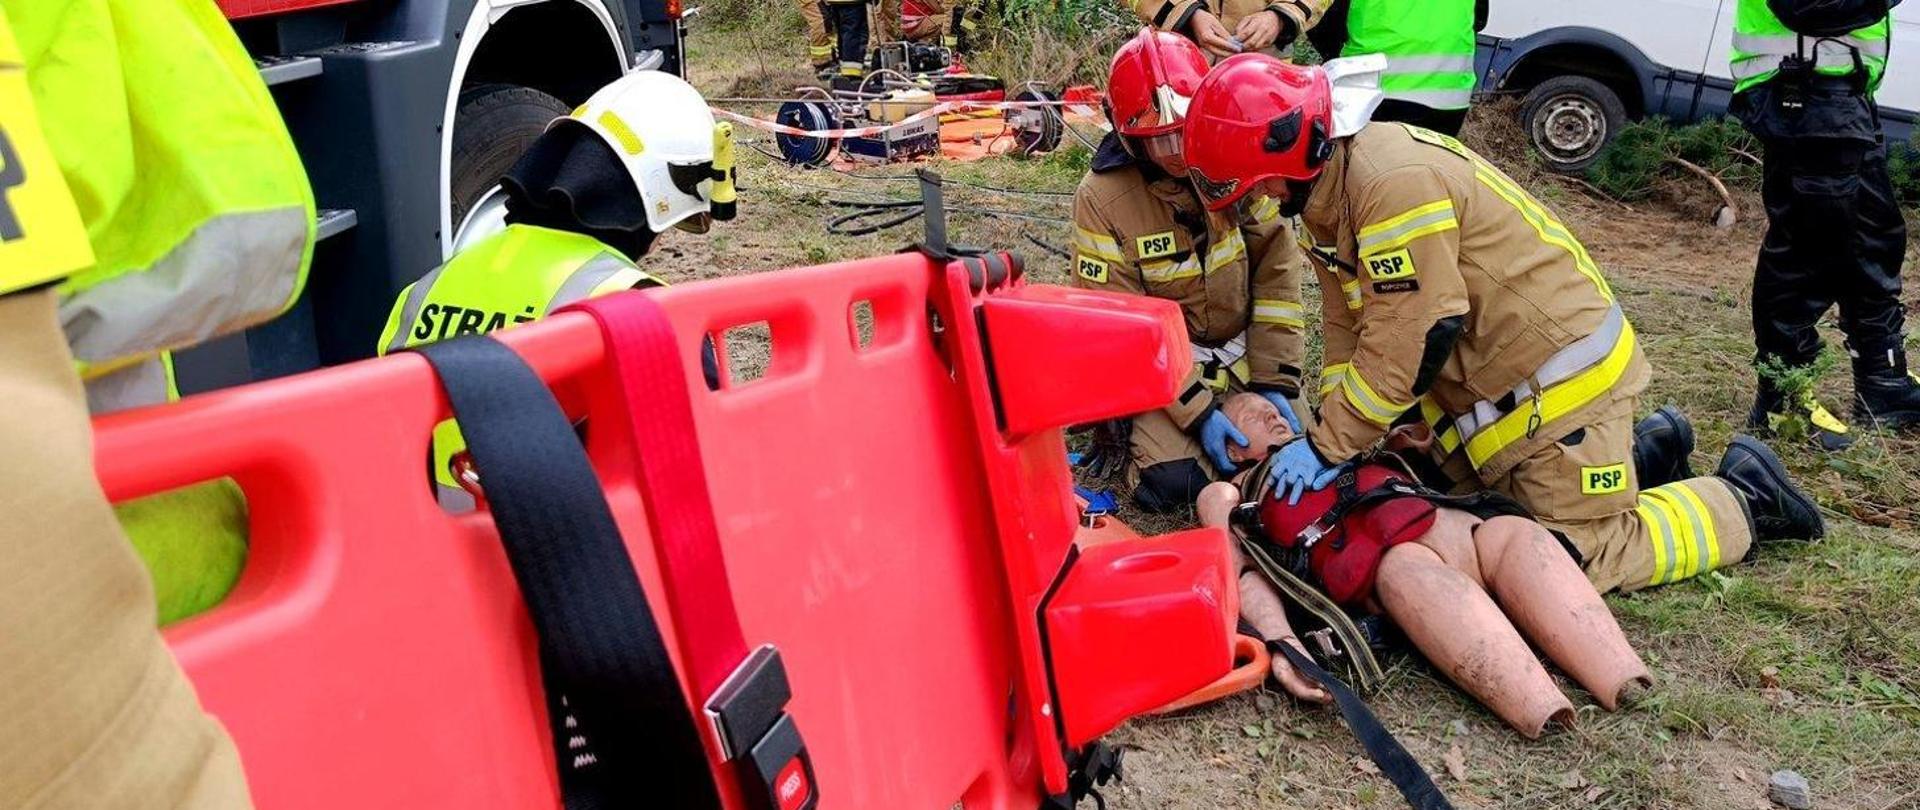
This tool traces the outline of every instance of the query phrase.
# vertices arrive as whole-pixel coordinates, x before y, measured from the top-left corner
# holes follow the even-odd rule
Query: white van
[[[1536,148],[1553,168],[1575,172],[1591,163],[1626,120],[1658,115],[1683,123],[1726,114],[1734,84],[1730,72],[1731,26],[1738,0],[1495,0],[1479,42],[1477,63],[1481,91],[1523,94],[1522,119]],[[1890,63],[1877,97],[1890,140],[1903,142],[1910,137],[1920,112],[1920,0],[1910,0],[1895,8]]]

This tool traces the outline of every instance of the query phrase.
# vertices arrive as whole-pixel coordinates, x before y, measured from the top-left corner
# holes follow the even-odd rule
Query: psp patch
[[[1167,257],[1171,256],[1179,252],[1176,234],[1172,231],[1168,231],[1139,237],[1136,240],[1136,250],[1140,260],[1148,260]]]
[[[1369,278],[1376,282],[1398,281],[1411,279],[1417,275],[1417,269],[1408,249],[1404,248],[1397,250],[1362,257]]]
[[[1093,283],[1107,284],[1109,275],[1109,264],[1103,261],[1082,255],[1078,257],[1077,272],[1080,277]]]
[[[1581,467],[1581,490],[1584,495],[1601,495],[1618,493],[1625,491],[1628,485],[1627,467],[1625,463],[1591,467]]]

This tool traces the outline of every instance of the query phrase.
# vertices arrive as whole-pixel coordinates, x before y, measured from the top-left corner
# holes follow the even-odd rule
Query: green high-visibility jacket
[[[1476,81],[1474,62],[1476,46],[1474,0],[1353,0],[1348,17],[1347,37],[1341,56],[1355,56],[1378,53],[1388,56],[1388,67],[1381,81],[1385,97],[1415,103],[1437,110],[1456,110],[1468,108]]]
[[[597,295],[662,283],[636,267],[630,260],[592,237],[565,231],[516,223],[466,249],[401,291],[376,348],[379,354],[468,334],[480,334],[536,320],[556,309]],[[450,460],[466,447],[456,423],[449,419],[435,427],[433,442],[433,472],[444,503],[459,504],[464,495],[451,471]]]
[[[297,300],[311,255],[314,205],[306,174],[276,107],[254,64],[217,7],[206,0],[0,0],[16,41],[42,132],[85,228],[93,261],[67,275],[59,287],[61,323],[83,374],[92,377],[154,359],[157,354],[269,320]]]
[[[1770,9],[1766,0],[1740,0],[1735,17],[1731,69],[1736,85],[1735,92],[1741,92],[1775,77],[1783,58],[1796,55],[1813,62],[1817,73],[1830,76],[1849,76],[1862,67],[1867,73],[1867,87],[1870,93],[1879,87],[1890,48],[1891,16],[1882,16],[1878,21],[1836,36],[1821,37],[1804,35],[1791,28]]]

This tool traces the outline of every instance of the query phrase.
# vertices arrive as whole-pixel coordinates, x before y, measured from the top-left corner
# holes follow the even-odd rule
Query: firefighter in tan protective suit
[[[1793,485],[1773,452],[1751,437],[1736,437],[1714,475],[1669,481],[1643,480],[1634,463],[1632,414],[1651,372],[1622,309],[1591,257],[1558,219],[1505,175],[1451,137],[1401,124],[1367,124],[1349,137],[1336,137],[1327,72],[1249,54],[1223,61],[1197,90],[1185,131],[1195,183],[1212,207],[1226,207],[1250,192],[1265,194],[1300,212],[1322,291],[1326,349],[1318,419],[1308,424],[1309,440],[1289,443],[1276,455],[1273,478],[1292,491],[1325,487],[1346,462],[1364,455],[1401,419],[1422,418],[1436,427],[1436,449],[1457,480],[1510,495],[1577,547],[1590,580],[1601,590],[1638,588],[1692,577],[1742,559],[1756,540],[1819,537],[1824,528],[1816,505]]]
[[[1295,40],[1314,27],[1334,0],[1128,0],[1128,5],[1142,22],[1157,29],[1186,35],[1215,57],[1220,58],[1243,52],[1261,52],[1284,57],[1287,49]]]
[[[1130,292],[1178,301],[1184,313],[1195,364],[1178,399],[1166,408],[1134,417],[1131,422],[1129,478],[1137,503],[1152,512],[1189,508],[1204,485],[1235,470],[1227,444],[1247,445],[1247,440],[1217,408],[1216,398],[1232,391],[1253,390],[1264,394],[1297,426],[1289,399],[1299,393],[1305,315],[1298,299],[1302,260],[1275,203],[1264,199],[1244,212],[1208,213],[1184,176],[1178,129],[1185,102],[1207,69],[1204,55],[1191,42],[1171,34],[1145,29],[1115,55],[1107,100],[1116,131],[1103,142],[1075,197],[1072,281],[1080,287]]]
[[[798,0],[800,11],[806,25],[809,63],[817,75],[823,78],[829,78],[837,71],[836,56],[836,41],[834,33],[828,29],[824,10],[818,0]]]

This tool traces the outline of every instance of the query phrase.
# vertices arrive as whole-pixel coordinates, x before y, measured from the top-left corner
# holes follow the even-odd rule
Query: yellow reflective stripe
[[[1320,395],[1324,398],[1329,394],[1340,384],[1351,368],[1349,363],[1341,363],[1325,367],[1321,373]]]
[[[1808,420],[1815,428],[1835,434],[1845,434],[1849,432],[1849,427],[1839,420],[1809,393],[1806,397],[1805,405],[1808,411]]]
[[[1586,405],[1611,390],[1625,373],[1633,357],[1636,340],[1630,323],[1623,323],[1621,336],[1604,360],[1592,367],[1538,393],[1532,400],[1518,403],[1514,409],[1491,424],[1482,428],[1467,440],[1469,460],[1478,469],[1511,443],[1527,438],[1529,425],[1537,409],[1541,426],[1550,423]]]
[[[1353,311],[1358,311],[1364,306],[1360,288],[1360,283],[1358,279],[1342,282],[1342,288],[1347,308]]]
[[[1254,299],[1253,320],[1258,323],[1267,323],[1300,328],[1305,327],[1305,314],[1303,306],[1298,302],[1264,299]]]
[[[1258,224],[1264,224],[1278,219],[1280,215],[1280,208],[1277,202],[1269,197],[1262,197],[1253,205],[1251,213],[1253,220]]]
[[[1674,483],[1662,488],[1669,488],[1680,497],[1682,502],[1699,521],[1700,541],[1699,556],[1704,557],[1702,565],[1696,573],[1703,573],[1717,569],[1720,563],[1720,545],[1718,541],[1718,527],[1713,520],[1713,514],[1700,497],[1692,488],[1679,483]]]
[[[1429,425],[1444,454],[1451,454],[1460,447],[1459,428],[1452,418],[1448,416],[1430,396],[1422,396],[1418,403],[1423,420]]]
[[[1458,228],[1458,221],[1454,214],[1453,201],[1449,198],[1421,205],[1381,222],[1362,228],[1358,235],[1358,252],[1367,255],[1399,248],[1423,236]]]
[[[1246,255],[1246,245],[1240,231],[1236,229],[1228,232],[1226,236],[1210,248],[1206,262],[1207,270],[1215,270]]]
[[[1676,551],[1674,532],[1674,517],[1669,515],[1664,504],[1652,497],[1650,493],[1642,492],[1639,497],[1635,512],[1647,530],[1653,557],[1652,573],[1647,584],[1651,586],[1660,585],[1670,581],[1670,571]]]
[[[1510,204],[1533,229],[1543,242],[1566,250],[1574,260],[1579,271],[1588,278],[1608,301],[1614,301],[1613,292],[1584,246],[1549,212],[1532,199],[1525,191],[1514,185],[1490,165],[1476,159],[1476,177],[1484,185]]]
[[[1674,544],[1673,552],[1669,560],[1665,581],[1670,583],[1694,577],[1703,571],[1702,565],[1707,555],[1704,545],[1705,528],[1701,516],[1672,491],[1673,487],[1669,485],[1646,491],[1643,495],[1648,502],[1658,505],[1670,522]]]
[[[1149,282],[1162,282],[1201,276],[1204,271],[1195,257],[1190,256],[1181,262],[1161,261],[1141,264],[1142,276]]]
[[[1109,236],[1077,227],[1073,242],[1074,248],[1084,254],[1113,262],[1123,262],[1125,259],[1116,240]]]
[[[1413,407],[1411,403],[1402,405],[1382,396],[1370,386],[1358,372],[1349,367],[1342,380],[1342,387],[1349,402],[1353,404],[1363,417],[1381,426],[1388,426],[1403,413]]]

